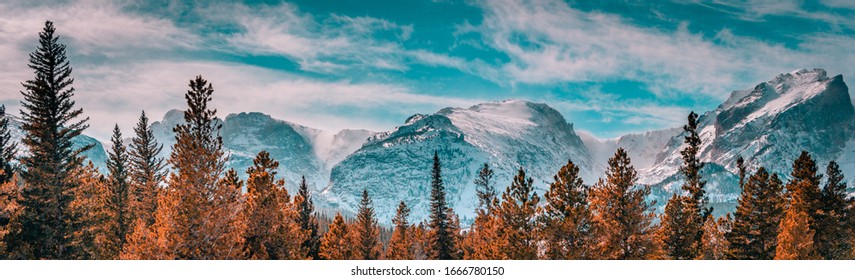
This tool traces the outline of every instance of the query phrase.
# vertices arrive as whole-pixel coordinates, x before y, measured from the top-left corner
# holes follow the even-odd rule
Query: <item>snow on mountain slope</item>
[[[850,166],[851,158],[843,156],[848,143],[852,142],[855,125],[855,112],[846,86],[841,76],[828,77],[823,69],[801,70],[779,75],[770,81],[759,84],[752,90],[734,91],[728,99],[715,110],[706,113],[699,118],[702,143],[700,155],[702,161],[721,165],[724,170],[711,170],[707,177],[728,177],[726,173],[736,173],[736,158],[744,157],[750,171],[762,166],[788,179],[792,163],[802,150],[809,151],[822,168],[831,160],[843,159],[842,165]],[[684,146],[682,133],[670,139],[665,150],[658,154],[654,166],[640,171],[641,182],[674,191],[679,190],[679,185],[662,183],[675,175],[682,161],[680,151]],[[710,188],[709,195],[735,201],[735,197],[725,192],[734,188],[723,186],[717,190]],[[852,173],[853,169],[844,169],[844,173]]]
[[[599,139],[587,133],[583,132],[578,133],[588,149],[593,155],[594,160],[595,174],[603,174],[607,166],[607,162],[609,158],[613,157],[618,147],[624,148],[627,152],[632,161],[633,165],[636,169],[645,169],[651,167],[655,162],[657,155],[664,150],[671,138],[679,134],[683,128],[669,128],[641,133],[627,134],[616,138],[604,139]]]
[[[413,209],[412,220],[417,221],[427,218],[428,200],[433,151],[438,151],[442,164],[443,178],[447,192],[447,200],[460,216],[464,224],[471,221],[477,201],[473,181],[482,163],[489,163],[495,171],[496,187],[501,193],[508,185],[520,166],[524,167],[528,175],[534,178],[537,191],[542,194],[555,172],[570,159],[582,167],[583,178],[590,181],[596,176],[592,170],[592,156],[572,127],[558,112],[546,105],[516,100],[507,101],[480,104],[467,108],[445,108],[432,115],[415,115],[406,120],[404,124],[391,131],[377,134],[358,150],[333,168],[331,176],[331,186],[322,194],[332,207],[348,212],[355,212],[359,196],[363,189],[367,189],[375,203],[375,210],[381,223],[389,223],[399,201],[404,201]]]
[[[224,121],[218,121],[222,124],[221,135],[226,153],[229,157],[227,168],[234,168],[243,179],[247,177],[246,171],[252,164],[254,158],[262,150],[268,151],[272,158],[280,162],[279,174],[286,182],[286,187],[291,191],[295,191],[302,176],[306,177],[310,186],[320,190],[329,183],[329,169],[346,155],[356,150],[373,132],[362,130],[343,130],[335,134],[276,119],[261,113],[241,113],[227,115]],[[175,135],[172,129],[177,125],[184,123],[182,110],[169,110],[161,121],[152,122],[152,126],[155,136],[164,146],[161,156],[168,158],[175,141]]]
[[[83,134],[76,137],[72,138],[72,146],[76,149],[90,145],[94,145],[93,147],[81,154],[87,159],[84,159],[84,165],[90,160],[96,168],[97,167],[99,171],[106,174],[107,170],[106,168],[107,154],[103,145],[100,141]],[[27,147],[20,142],[24,136],[24,132],[21,127],[21,119],[15,116],[7,113],[5,118],[9,119],[9,129],[12,140],[12,142],[17,143],[18,153],[18,157],[28,152]]]

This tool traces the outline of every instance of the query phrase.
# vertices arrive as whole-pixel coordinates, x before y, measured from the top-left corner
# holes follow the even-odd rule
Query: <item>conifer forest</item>
[[[19,260],[179,260],[597,260],[838,260],[855,258],[855,200],[848,194],[845,170],[834,161],[819,162],[811,150],[800,151],[799,157],[776,159],[792,167],[786,179],[761,164],[738,158],[738,194],[735,210],[718,215],[710,199],[700,150],[703,143],[698,114],[689,113],[683,124],[678,176],[683,184],[665,201],[659,201],[664,210],[656,211],[651,186],[639,183],[639,173],[625,148],[614,149],[597,181],[584,181],[576,158],[564,158],[544,193],[539,194],[527,166],[520,166],[512,178],[500,178],[491,162],[480,163],[472,182],[476,187],[474,219],[463,221],[448,196],[450,174],[446,173],[447,153],[432,151],[431,165],[417,171],[429,185],[429,193],[416,199],[429,201],[426,220],[417,220],[410,216],[414,206],[400,200],[392,220],[379,219],[376,209],[377,194],[362,188],[355,213],[318,210],[315,192],[304,177],[290,194],[279,168],[282,163],[269,151],[258,152],[245,171],[228,168],[217,109],[209,105],[218,96],[214,83],[202,75],[189,77],[182,106],[184,122],[173,127],[174,144],[168,148],[155,137],[149,117],[142,111],[132,131],[121,131],[117,123],[107,150],[106,170],[101,170],[84,154],[93,145],[74,145],[72,139],[85,133],[90,124],[85,109],[75,103],[75,68],[67,56],[61,27],[47,20],[38,34],[37,47],[30,53],[27,64],[33,75],[17,89],[3,88],[4,94],[18,90],[21,112],[6,112],[6,106],[0,107],[0,258]],[[19,142],[12,135],[8,114],[19,115],[23,136]],[[161,157],[163,149],[171,150],[167,157]]]

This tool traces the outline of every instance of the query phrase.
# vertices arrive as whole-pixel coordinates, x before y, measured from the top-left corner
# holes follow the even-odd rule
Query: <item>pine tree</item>
[[[322,259],[331,260],[346,260],[353,259],[353,248],[348,227],[340,213],[337,213],[332,224],[329,225],[329,230],[323,236],[319,250],[319,254]]]
[[[235,227],[240,210],[240,188],[227,184],[221,184],[220,177],[224,171],[225,160],[219,131],[222,126],[215,119],[216,110],[207,108],[214,88],[200,76],[190,81],[190,89],[185,95],[188,107],[184,114],[185,123],[175,126],[176,140],[169,162],[174,171],[169,178],[168,187],[175,190],[169,196],[175,199],[171,227],[170,242],[174,247],[175,257],[181,259],[232,259],[242,257],[243,242],[239,236],[243,236]]]
[[[451,223],[451,218],[448,214],[448,207],[446,203],[445,194],[441,173],[441,166],[437,152],[434,153],[431,182],[430,207],[430,216],[428,238],[428,258],[432,259],[447,260],[458,259],[460,255],[456,254],[458,248],[456,241],[457,232],[453,231]]]
[[[776,253],[774,259],[779,260],[806,260],[817,259],[817,255],[813,245],[814,231],[810,227],[810,217],[806,212],[791,205],[786,211],[784,218],[781,222],[777,239]]]
[[[655,216],[652,209],[654,203],[645,200],[651,191],[649,186],[636,186],[637,174],[625,150],[618,148],[614,156],[610,158],[605,180],[601,179],[591,190],[590,204],[593,217],[594,231],[597,238],[595,250],[597,259],[649,259],[658,258],[661,250],[654,238],[654,231],[653,220]]]
[[[5,112],[5,105],[0,105],[0,184],[4,184],[10,182],[14,175],[14,170],[12,162],[14,159],[17,152],[17,144],[12,141],[11,134],[8,127],[9,120]]]
[[[852,206],[855,200],[847,197],[846,184],[843,174],[839,166],[835,161],[830,161],[826,169],[827,180],[822,190],[820,202],[820,209],[822,214],[817,222],[814,240],[814,246],[819,256],[824,259],[830,259],[835,260],[852,258],[852,245],[849,241],[853,238],[853,233],[855,233],[855,228],[848,222],[853,218],[855,209]]]
[[[143,111],[134,130],[135,134],[131,141],[128,156],[129,165],[130,169],[128,173],[131,198],[130,205],[133,219],[142,219],[146,225],[152,225],[155,221],[154,214],[157,207],[157,200],[158,190],[165,176],[165,165],[162,158],[158,156],[161,153],[163,146],[157,142],[152,129],[148,122],[148,119]]]
[[[284,180],[276,179],[279,163],[271,159],[268,152],[262,150],[253,161],[254,165],[247,170],[249,176],[247,183],[246,203],[244,209],[244,216],[247,224],[244,235],[249,259],[301,259],[305,257],[305,253],[300,249],[303,238],[300,228],[296,221],[297,213],[290,201],[290,197],[284,186]]]
[[[679,260],[685,260],[696,259],[700,243],[694,239],[695,229],[693,221],[696,217],[694,210],[690,208],[693,202],[691,197],[674,194],[667,203],[661,219],[659,230],[657,232],[657,236],[663,245],[664,252],[669,258]]]
[[[494,172],[486,163],[479,169],[478,174],[474,182],[476,186],[476,194],[479,200],[475,218],[469,232],[462,241],[463,257],[465,259],[485,260],[492,259],[504,259],[504,252],[501,252],[498,247],[494,246],[497,239],[498,221],[492,210],[498,207],[498,201],[496,191],[493,185],[493,180]]]
[[[127,243],[119,257],[120,259],[129,260],[164,260],[175,259],[175,240],[172,236],[173,221],[172,217],[174,212],[174,208],[177,201],[174,196],[176,191],[173,189],[158,189],[157,196],[157,206],[154,215],[154,222],[151,226],[147,225],[142,219],[137,219],[132,232],[127,239]],[[236,179],[236,173],[230,172],[229,174],[234,173]]]
[[[545,257],[549,259],[588,259],[592,256],[590,251],[592,238],[591,231],[591,214],[587,202],[589,187],[584,184],[579,174],[579,167],[569,160],[566,165],[562,167],[554,177],[554,182],[550,184],[550,188],[543,196],[547,203],[542,209],[541,222],[541,231],[545,245]]]
[[[75,169],[82,165],[81,153],[89,149],[93,145],[77,148],[72,147],[72,139],[82,133],[87,127],[88,118],[76,120],[82,113],[82,109],[74,109],[75,103],[72,99],[74,93],[72,71],[66,56],[65,46],[59,43],[53,23],[48,21],[39,36],[39,46],[30,56],[29,67],[35,71],[35,78],[24,82],[23,100],[21,109],[22,125],[25,136],[22,141],[29,153],[20,159],[22,166],[21,177],[25,184],[21,194],[20,204],[22,208],[20,219],[22,228],[20,239],[28,251],[24,255],[30,259],[66,259],[75,258],[79,255],[70,244],[73,233],[80,229],[75,227],[77,217],[70,215],[69,206],[74,199],[73,190],[80,184],[74,176]]]
[[[354,259],[367,260],[376,260],[380,258],[382,251],[382,245],[379,239],[379,228],[375,216],[371,198],[369,196],[367,189],[363,190],[362,199],[357,214],[357,219],[353,225],[353,233],[355,238],[354,242],[355,246],[354,255]]]
[[[0,260],[21,258],[8,250],[9,247],[15,247],[15,240],[11,239],[16,235],[16,231],[20,228],[17,220],[20,214],[20,207],[17,203],[20,191],[18,185],[18,179],[13,175],[8,182],[0,184]],[[0,173],[6,172],[0,169]]]
[[[299,223],[301,228],[306,234],[301,246],[306,253],[305,259],[319,259],[318,251],[320,244],[320,238],[318,230],[318,223],[316,215],[314,213],[314,207],[305,177],[304,175],[299,186],[298,196],[295,199],[295,204],[298,204],[299,218]]]
[[[780,221],[783,217],[783,208],[784,204],[782,183],[776,174],[770,175],[762,166],[746,181],[734,215],[734,220],[731,231],[725,235],[729,243],[728,254],[728,259],[748,259],[752,260],[773,259],[775,255]]]
[[[497,244],[505,254],[506,258],[516,260],[532,260],[538,258],[538,242],[536,229],[535,216],[539,199],[533,188],[533,178],[527,177],[524,170],[521,167],[511,184],[502,194],[502,200],[499,205],[495,210],[495,214],[500,222],[500,229],[498,233]]]
[[[746,177],[747,169],[744,163],[744,159],[740,156],[737,160],[737,165],[739,180],[739,184],[740,190],[744,190],[745,181]]]
[[[707,260],[724,260],[727,256],[727,251],[729,244],[725,236],[726,233],[730,230],[730,226],[732,222],[729,214],[725,217],[720,217],[717,221],[711,216],[708,217],[704,225],[704,233],[702,239],[701,254],[700,259]]]
[[[111,149],[108,154],[107,167],[110,173],[109,179],[106,185],[108,187],[104,201],[107,218],[104,225],[106,227],[105,250],[103,257],[109,259],[116,259],[125,244],[126,237],[133,226],[130,207],[130,192],[128,184],[128,156],[122,139],[122,135],[118,125],[115,125],[111,139],[112,145]]]
[[[791,174],[792,178],[786,185],[786,197],[790,208],[796,208],[791,211],[798,213],[793,213],[791,219],[787,222],[806,222],[810,229],[814,233],[823,230],[817,228],[817,221],[822,220],[823,214],[821,208],[822,193],[820,186],[822,175],[818,174],[818,169],[816,164],[808,152],[802,151],[799,157],[795,160]],[[795,225],[787,230],[800,230],[801,225]],[[803,220],[801,214],[807,215],[807,219]],[[813,240],[810,247],[813,249]],[[807,254],[813,256],[813,252]],[[803,254],[798,257],[805,257]],[[814,237],[818,239],[819,235]],[[791,256],[786,254],[784,256]]]
[[[476,194],[478,198],[478,209],[482,211],[489,211],[491,205],[496,197],[496,191],[493,185],[493,178],[494,172],[486,162],[483,166],[479,171],[474,183],[476,186]]]
[[[415,259],[412,229],[407,220],[410,212],[411,211],[403,201],[401,201],[397,209],[396,214],[392,221],[395,226],[386,253],[385,258],[391,260],[411,260]]]
[[[99,173],[91,161],[86,166],[76,170],[76,176],[80,183],[74,191],[75,200],[70,204],[70,213],[76,217],[75,226],[78,230],[72,233],[71,240],[72,245],[79,259],[109,259],[114,258],[115,246],[115,236],[111,234],[112,224],[111,213],[109,207],[110,193],[110,182]]]

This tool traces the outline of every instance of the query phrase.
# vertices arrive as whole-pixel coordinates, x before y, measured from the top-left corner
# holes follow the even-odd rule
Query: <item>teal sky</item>
[[[776,75],[800,68],[825,68],[831,75],[842,74],[847,83],[855,72],[855,2],[843,0],[805,1],[490,1],[258,1],[236,2],[214,1],[109,1],[27,1],[0,4],[0,101],[14,113],[19,110],[21,82],[33,74],[26,66],[27,53],[34,49],[37,34],[46,19],[54,21],[74,67],[76,99],[91,119],[87,133],[105,141],[114,123],[129,131],[142,109],[158,120],[168,109],[184,107],[183,95],[191,78],[200,74],[214,84],[214,105],[222,116],[234,112],[260,111],[278,118],[321,129],[364,128],[380,131],[390,130],[414,113],[432,113],[444,107],[466,107],[482,102],[514,98],[546,103],[560,111],[576,128],[603,138],[681,125],[689,111],[704,112],[715,109],[733,90],[749,88]]]

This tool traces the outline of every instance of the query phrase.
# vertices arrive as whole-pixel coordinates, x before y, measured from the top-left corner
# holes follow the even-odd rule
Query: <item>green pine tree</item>
[[[731,231],[725,235],[729,244],[727,256],[730,259],[770,260],[776,255],[777,237],[779,230],[779,225],[784,213],[784,203],[782,183],[776,174],[770,175],[762,166],[746,181],[735,212]]]
[[[164,160],[159,155],[163,149],[163,145],[158,143],[155,137],[152,128],[148,122],[149,120],[143,111],[134,130],[135,134],[129,145],[130,149],[128,153],[129,170],[128,174],[131,198],[130,202],[132,217],[135,219],[141,219],[148,226],[154,224],[155,220],[154,214],[157,207],[157,198],[160,187],[165,177],[165,167]]]
[[[846,190],[847,186],[842,172],[839,166],[835,161],[831,161],[828,165],[826,171],[827,180],[821,193],[820,206],[822,214],[816,225],[816,232],[814,240],[814,245],[820,257],[826,259],[848,259],[853,258],[852,253],[852,244],[849,242],[855,233],[855,226],[849,223],[853,219],[855,208],[855,201],[851,198],[849,198]]]
[[[445,196],[445,189],[443,183],[441,172],[441,165],[437,151],[436,151],[433,158],[433,164],[431,176],[430,213],[430,219],[428,225],[429,229],[428,236],[428,259],[448,260],[459,259],[457,239],[456,235],[458,234],[453,228],[452,219],[449,215],[448,207]]]
[[[75,198],[73,191],[80,183],[75,176],[75,169],[81,168],[83,159],[81,153],[91,148],[92,144],[78,149],[73,146],[72,139],[80,135],[87,126],[88,118],[78,119],[83,109],[75,109],[72,71],[66,56],[65,46],[58,41],[53,23],[48,20],[39,36],[39,45],[35,51],[31,53],[29,67],[34,70],[36,77],[23,83],[24,87],[21,115],[25,136],[22,141],[29,153],[21,158],[22,169],[21,176],[25,184],[21,196],[20,206],[23,207],[20,222],[22,227],[20,239],[24,245],[21,249],[29,251],[21,254],[31,259],[69,259],[79,257],[78,250],[71,245],[72,236],[80,227],[76,217],[69,210],[69,206]]]
[[[307,234],[301,246],[307,253],[305,258],[312,259],[319,259],[320,236],[318,230],[319,227],[317,217],[314,212],[314,208],[312,200],[305,177],[304,175],[299,186],[298,196],[296,198],[299,215],[299,222],[301,229],[307,233]]]
[[[125,244],[126,237],[131,229],[132,225],[131,211],[129,205],[130,196],[128,181],[128,155],[122,139],[122,134],[117,124],[114,128],[111,140],[112,146],[108,154],[107,168],[110,173],[107,184],[108,191],[104,202],[107,213],[107,232],[105,251],[103,257],[111,259],[117,258],[122,249]]]
[[[354,233],[356,240],[354,240],[355,245],[354,258],[362,260],[379,260],[382,252],[382,245],[379,238],[379,227],[375,215],[371,199],[367,190],[363,190],[362,199],[357,214],[357,219],[353,226]]]

